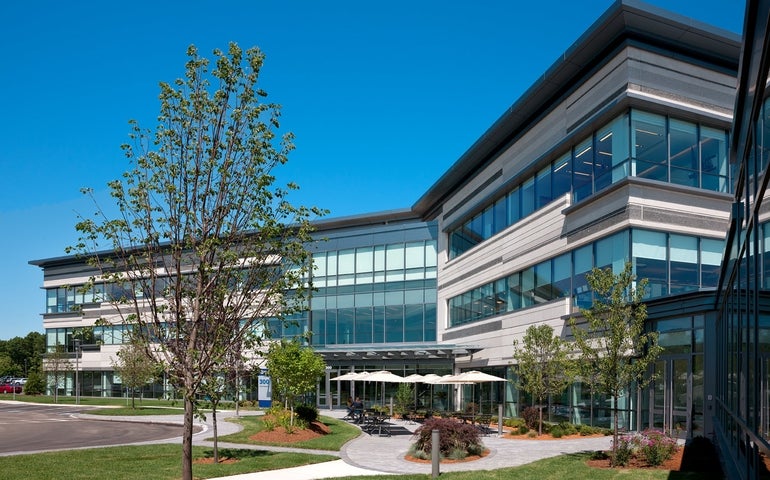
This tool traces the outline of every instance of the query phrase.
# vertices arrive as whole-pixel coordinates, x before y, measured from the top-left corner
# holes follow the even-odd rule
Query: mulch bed
[[[489,455],[490,451],[487,449],[480,455],[476,455],[468,456],[463,459],[454,459],[444,458],[440,460],[441,465],[442,464],[463,463],[478,460]],[[422,459],[414,457],[410,455],[406,455],[405,458],[408,461],[419,463],[428,464],[432,462],[431,459]]]
[[[628,465],[621,467],[617,467],[618,470],[629,469],[656,469],[676,471],[681,471],[684,448],[679,447],[673,456],[662,464],[657,466],[649,466],[643,459],[637,458],[632,458]],[[610,466],[610,458],[603,458],[601,459],[591,459],[586,462],[588,466],[595,468],[609,469],[614,467]]]
[[[713,444],[707,439],[703,437],[698,437],[689,441],[686,446],[678,448],[677,452],[668,460],[659,466],[650,466],[640,459],[633,459],[628,466],[619,468],[619,470],[626,469],[658,469],[685,472],[708,472],[716,475],[722,472],[717,453]],[[587,465],[596,468],[611,468],[609,465],[609,458],[605,459],[592,459],[587,461]]]
[[[331,433],[328,426],[318,421],[313,421],[306,430],[295,427],[292,433],[287,433],[283,427],[279,426],[275,427],[272,431],[264,430],[249,437],[249,439],[260,442],[279,443],[293,443],[310,440]]]

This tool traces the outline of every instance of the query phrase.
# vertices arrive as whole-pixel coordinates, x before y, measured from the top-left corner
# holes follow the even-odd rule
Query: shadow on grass
[[[219,458],[229,458],[243,460],[241,459],[254,458],[262,458],[275,455],[277,452],[262,450],[243,449],[219,448]],[[203,458],[213,458],[214,454],[213,449],[206,449],[203,453]]]

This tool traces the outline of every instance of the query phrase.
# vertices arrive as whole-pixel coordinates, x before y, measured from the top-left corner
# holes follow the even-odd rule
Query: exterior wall
[[[682,60],[676,60],[663,55],[629,47],[625,49],[556,105],[552,105],[537,123],[527,125],[525,133],[484,168],[474,172],[473,178],[443,201],[439,230],[444,231],[448,225],[454,224],[477,208],[478,204],[491,197],[518,176],[556,157],[568,149],[570,144],[576,144],[593,128],[597,128],[628,105],[642,105],[645,110],[677,113],[680,117],[709,122],[727,127],[734,98],[735,78],[723,73],[695,66]],[[648,71],[649,63],[655,64],[660,75],[653,75]],[[703,97],[707,94],[714,96],[707,103]],[[633,55],[644,57],[644,63],[640,63]],[[702,75],[696,78],[685,73]]]
[[[573,205],[570,195],[566,195],[456,258],[449,259],[447,231],[520,178],[531,174],[545,162],[551,161],[594,129],[616,116],[618,105],[642,105],[646,110],[666,112],[681,118],[695,118],[722,125],[729,117],[734,94],[735,79],[731,75],[662,54],[627,45],[578,85],[535,124],[528,125],[526,132],[464,185],[450,196],[442,206],[443,215],[439,217],[439,272],[438,295],[439,339],[457,338],[449,327],[447,306],[449,299],[477,286],[629,227],[643,228],[723,239],[730,210],[730,195],[631,177]],[[499,338],[505,338],[508,345],[525,331],[504,323],[491,344],[486,337],[470,337],[466,340],[483,347],[467,366],[486,362],[496,365],[508,364],[508,360],[501,360]],[[558,324],[560,317],[574,310],[559,299],[559,307],[551,309],[558,317],[544,317],[539,309],[520,312],[514,316],[528,316]]]
[[[735,204],[727,237],[728,241],[722,266],[717,318],[714,327],[717,337],[715,359],[716,390],[714,408],[715,436],[727,477],[738,479],[757,479],[766,477],[767,468],[765,461],[770,454],[770,373],[770,288],[770,239],[767,222],[768,200],[767,182],[770,159],[770,102],[767,89],[770,35],[768,20],[770,16],[770,0],[750,0],[746,3],[744,40],[733,130],[732,161],[741,168],[734,199]]]

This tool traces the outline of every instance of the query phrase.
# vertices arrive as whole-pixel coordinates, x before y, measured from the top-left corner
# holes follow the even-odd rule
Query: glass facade
[[[720,447],[731,465],[740,471],[743,478],[758,478],[764,469],[760,455],[770,455],[770,287],[770,229],[761,205],[766,199],[767,192],[764,183],[770,156],[770,101],[765,100],[757,117],[752,119],[752,125],[738,125],[751,131],[746,145],[740,145],[737,154],[741,169],[733,211],[724,267],[716,335],[719,340],[716,363],[718,383],[716,389],[715,416]],[[766,58],[770,52],[762,52]]]
[[[591,295],[585,275],[594,267],[601,268],[612,267],[615,272],[621,271],[625,262],[631,259],[638,278],[647,278],[649,282],[646,298],[652,299],[664,296],[717,286],[721,255],[725,244],[722,240],[640,229],[633,229],[620,232],[478,287],[449,299],[449,327],[477,321],[569,296],[575,306],[586,308],[591,304]]]
[[[131,329],[131,325],[108,325],[77,327],[59,328],[50,328],[46,329],[46,346],[47,352],[55,352],[58,346],[69,352],[74,352],[74,339],[79,339],[82,345],[119,345],[123,344],[127,334]]]
[[[728,138],[726,131],[686,121],[633,109],[628,113],[621,115],[577,143],[567,152],[532,176],[524,179],[506,194],[489,204],[480,212],[449,233],[450,259],[458,256],[570,191],[575,203],[629,176],[633,176],[721,192],[728,192],[731,185],[727,156]]]
[[[317,289],[312,295],[308,322],[313,333],[313,345],[372,344],[436,341],[436,296],[437,248],[435,240],[369,246],[324,252],[314,254],[313,286]]]
[[[123,285],[112,283],[96,283],[92,285],[71,285],[46,289],[46,313],[64,313],[77,311],[83,305],[108,301],[118,301],[122,299],[143,298],[146,292],[139,289],[132,291],[127,284]],[[159,293],[169,284],[164,278],[158,278],[155,287]]]

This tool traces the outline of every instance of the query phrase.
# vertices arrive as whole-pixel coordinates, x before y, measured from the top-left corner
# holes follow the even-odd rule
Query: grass
[[[666,470],[644,469],[598,469],[587,466],[585,462],[591,454],[585,453],[579,454],[569,454],[537,461],[523,466],[494,470],[459,472],[449,472],[441,473],[440,478],[444,480],[477,480],[482,472],[484,480],[511,480],[526,479],[549,480],[562,480],[566,478],[589,478],[596,480],[692,480],[700,479],[707,480],[720,480],[724,477],[720,474],[715,475],[702,472],[677,472]],[[395,480],[425,480],[426,474],[416,474],[412,475],[343,477],[339,480],[365,480],[372,479]]]
[[[181,477],[181,445],[162,444],[143,446],[125,446],[0,457],[0,469],[5,480],[48,479],[99,480],[106,478],[112,480],[132,480],[138,478],[149,480],[175,480]],[[220,449],[220,457],[226,456],[239,459],[237,463],[203,464],[193,464],[193,477],[202,479],[260,471],[273,470],[334,460],[333,456],[247,450]],[[212,449],[204,447],[193,447],[194,458],[204,458],[213,456]]]
[[[53,395],[31,395],[17,394],[14,400],[30,403],[74,405],[76,401],[76,397],[59,395],[55,403]],[[126,406],[130,407],[131,398],[115,397],[86,397],[80,396],[80,405],[89,406]],[[183,401],[179,400],[140,399],[136,398],[136,406],[156,406],[181,407]],[[13,400],[14,398],[12,394],[0,394],[0,400]]]
[[[93,415],[114,416],[134,416],[157,415],[180,415],[184,413],[184,409],[180,407],[166,407],[144,406],[137,406],[136,408],[126,407],[115,407],[99,409],[88,409],[85,413]]]
[[[243,430],[237,433],[225,436],[220,436],[219,440],[225,442],[239,443],[243,444],[289,446],[302,448],[335,451],[339,451],[345,443],[361,434],[360,429],[343,421],[328,417],[322,416],[318,419],[330,428],[331,433],[311,440],[298,442],[286,443],[279,443],[257,442],[248,438],[266,428],[261,416],[248,416],[230,420],[243,426]]]

